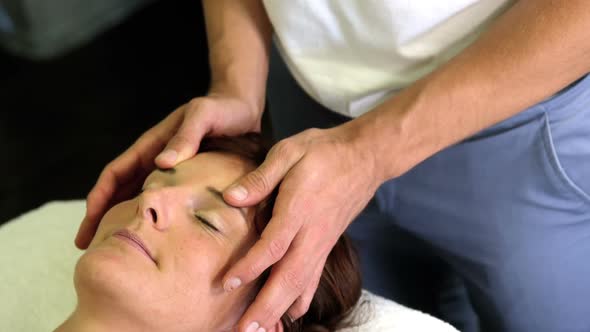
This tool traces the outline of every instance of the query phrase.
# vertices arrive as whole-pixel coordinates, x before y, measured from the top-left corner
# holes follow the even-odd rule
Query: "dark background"
[[[205,93],[209,83],[206,37],[200,1],[188,0],[158,1],[135,14],[114,28],[100,35],[93,41],[56,59],[42,62],[34,62],[13,57],[0,51],[0,223],[49,201],[84,198],[93,185],[103,167],[131,144],[146,130],[179,106],[194,97]]]

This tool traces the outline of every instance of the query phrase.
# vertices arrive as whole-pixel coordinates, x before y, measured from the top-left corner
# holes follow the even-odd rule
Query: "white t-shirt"
[[[356,117],[373,108],[396,92],[428,74],[472,43],[491,21],[513,4],[513,0],[296,0],[263,0],[276,34],[276,43],[293,76],[308,94],[325,107],[347,116]]]

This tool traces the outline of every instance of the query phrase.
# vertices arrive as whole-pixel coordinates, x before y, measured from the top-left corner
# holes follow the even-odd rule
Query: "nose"
[[[168,188],[161,188],[157,189],[149,189],[140,194],[137,213],[142,222],[148,223],[157,230],[162,231],[170,227],[170,221],[172,217],[170,214],[174,209],[171,205],[175,200],[171,198],[175,193]]]

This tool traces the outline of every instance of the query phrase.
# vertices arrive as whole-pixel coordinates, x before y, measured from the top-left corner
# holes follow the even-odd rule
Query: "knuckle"
[[[146,146],[153,145],[159,147],[165,147],[166,143],[163,137],[157,134],[156,128],[151,128],[139,137],[135,142],[133,147],[137,147],[139,149],[144,150]]]
[[[293,140],[287,139],[285,139],[280,141],[271,149],[273,154],[277,155],[280,158],[293,155],[294,154],[296,154],[299,149],[299,146]]]
[[[307,299],[301,298],[295,302],[291,308],[290,307],[289,313],[292,318],[296,319],[304,315],[309,310],[310,304],[311,301],[307,301]]]
[[[92,204],[99,201],[105,197],[105,193],[103,189],[100,185],[97,185],[89,192],[86,198],[88,203],[89,201],[91,205]]]
[[[313,137],[316,136],[320,135],[323,131],[324,130],[314,127],[313,127],[305,130],[305,133]]]
[[[184,134],[180,133],[179,132],[170,142],[170,146],[175,147],[185,146],[191,144],[191,141],[189,137]]]
[[[200,98],[195,98],[193,99],[188,103],[187,116],[194,116],[203,114],[204,112],[208,110],[216,107],[216,101],[210,98],[206,97],[198,97]]]
[[[247,273],[249,274],[249,278],[253,280],[257,278],[259,276],[264,272],[259,265],[255,264],[250,264],[247,268]]]
[[[268,244],[268,252],[270,256],[273,260],[275,262],[281,259],[284,255],[286,251],[286,246],[282,241],[275,239],[271,239]]]
[[[105,176],[113,171],[115,168],[118,160],[120,160],[120,157],[116,157],[118,158],[108,163],[103,169],[100,175],[103,176]]]
[[[99,176],[99,181],[102,183],[112,182],[116,182],[117,180],[116,174],[118,169],[122,168],[121,167],[121,160],[123,160],[119,157],[108,164],[106,165]]]
[[[273,304],[267,302],[267,303],[262,304],[260,314],[261,312],[261,316],[265,318],[266,320],[271,321],[278,320],[280,316],[280,314],[277,309],[278,307],[277,305]]]
[[[315,183],[324,182],[320,180],[325,179],[326,175],[325,177],[326,172],[325,171],[322,167],[322,162],[314,162],[310,160],[310,162],[304,163],[302,165],[302,169],[305,173],[310,182]]]
[[[206,101],[201,98],[193,98],[193,99],[189,101],[187,105],[188,107],[187,111],[190,112],[194,112],[196,111],[206,103]]]
[[[250,173],[247,179],[247,181],[252,188],[256,191],[261,192],[265,192],[271,189],[270,184],[266,177],[257,169]]]
[[[288,270],[283,273],[282,278],[282,286],[286,289],[292,290],[299,294],[304,290],[305,284],[303,280],[302,275],[296,271],[292,270]]]
[[[86,197],[86,201],[92,204],[97,198],[97,193],[96,189],[94,189],[88,193]]]

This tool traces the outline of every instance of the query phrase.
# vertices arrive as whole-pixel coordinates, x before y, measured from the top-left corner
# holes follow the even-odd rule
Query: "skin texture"
[[[225,293],[222,287],[222,278],[227,268],[245,254],[258,237],[253,222],[253,208],[239,209],[226,205],[219,192],[241,176],[255,168],[251,163],[230,154],[207,152],[196,156],[166,172],[155,171],[146,179],[143,192],[135,198],[118,204],[106,213],[88,249],[76,264],[75,283],[78,299],[76,311],[64,326],[70,330],[149,331],[225,331],[231,329],[253,298],[257,288],[254,283],[235,293]],[[147,247],[155,261],[113,233],[122,229],[127,229],[138,235]],[[214,230],[207,223],[218,229]]]
[[[552,0],[520,0],[499,17],[477,41],[448,63],[366,114],[341,126],[325,130],[311,129],[281,141],[273,149],[262,166],[239,181],[233,189],[224,193],[225,200],[236,206],[251,206],[269,194],[276,185],[281,184],[273,216],[263,235],[246,256],[230,268],[223,279],[227,290],[235,291],[237,284],[246,285],[268,267],[274,266],[268,281],[240,321],[238,330],[245,331],[251,324],[269,329],[286,310],[291,317],[300,317],[306,310],[317,285],[318,273],[332,245],[383,182],[401,175],[429,156],[548,97],[590,71],[590,42],[586,35],[590,28],[590,2],[583,0],[558,1]],[[215,93],[225,91],[251,106],[264,92],[268,54],[268,21],[258,1],[205,1],[208,30],[212,55]],[[106,169],[88,198],[88,214],[82,225],[77,244],[84,246],[114,192],[126,187],[124,180],[133,173],[132,155],[151,157],[157,143],[151,138],[132,148]],[[197,133],[194,140],[179,139],[187,145],[177,146],[168,145],[169,149],[188,150],[210,124],[193,122],[177,137],[187,137],[189,131]],[[170,167],[176,162],[162,158],[156,161],[162,167]],[[161,141],[175,135],[174,129],[167,129]],[[253,45],[251,50],[243,47],[249,43]],[[262,112],[258,106],[253,113]]]

